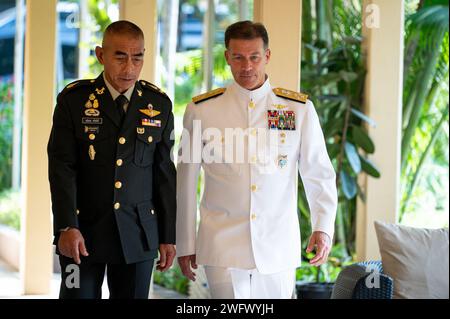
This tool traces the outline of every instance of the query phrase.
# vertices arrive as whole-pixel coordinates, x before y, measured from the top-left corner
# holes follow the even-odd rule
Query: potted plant
[[[351,257],[346,257],[342,255],[342,247],[338,244],[333,247],[327,263],[320,266],[314,266],[310,265],[308,260],[312,259],[314,255],[313,253],[308,253],[304,255],[304,259],[300,268],[297,269],[296,276],[296,289],[297,299],[329,299],[331,296],[335,280],[343,267],[352,263],[353,261]]]

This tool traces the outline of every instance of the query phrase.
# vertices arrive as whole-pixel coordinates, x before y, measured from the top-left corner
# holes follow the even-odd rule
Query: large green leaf
[[[353,127],[352,125],[352,135],[354,143],[360,147],[366,152],[370,154],[374,153],[375,151],[375,147],[373,142],[363,128],[354,125]]]
[[[337,157],[340,151],[340,145],[338,143],[335,143],[331,144],[327,144],[327,148],[328,154],[331,159],[333,159]]]
[[[345,153],[350,165],[355,173],[358,174],[361,172],[361,163],[359,155],[355,146],[349,142],[345,142]]]
[[[351,199],[355,197],[357,193],[357,187],[355,179],[349,175],[343,170],[342,170],[340,174],[340,183],[344,194],[347,199]]]
[[[381,175],[378,169],[375,164],[368,159],[364,158],[365,157],[360,156],[362,170],[372,177],[379,178]]]
[[[344,71],[340,71],[339,74],[342,80],[344,80],[346,82],[351,82],[358,78],[358,77],[357,73]]]
[[[337,133],[342,131],[344,124],[344,118],[343,120],[342,118],[335,121],[331,121],[327,123],[326,124],[324,127],[324,134],[325,138],[328,138],[333,136]]]

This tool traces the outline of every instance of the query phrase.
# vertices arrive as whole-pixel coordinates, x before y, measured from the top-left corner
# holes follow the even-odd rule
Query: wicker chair
[[[339,274],[332,291],[331,299],[392,299],[393,291],[393,279],[385,274],[383,273],[383,269],[381,261],[367,261],[353,264],[344,268]],[[368,279],[370,283],[374,284],[374,287],[370,287],[366,283],[366,279]],[[372,273],[374,272],[378,273],[379,277]]]

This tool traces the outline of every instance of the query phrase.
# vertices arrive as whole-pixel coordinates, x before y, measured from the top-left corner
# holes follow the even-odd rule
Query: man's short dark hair
[[[264,25],[260,23],[255,23],[251,21],[247,20],[248,21],[240,21],[233,24],[228,27],[225,32],[225,45],[228,50],[229,43],[231,39],[238,39],[251,40],[257,38],[262,38],[264,45],[264,49],[267,49],[269,45],[269,40],[267,31]]]
[[[104,38],[108,35],[127,35],[131,37],[144,39],[144,34],[142,30],[135,24],[129,21],[124,20],[120,20],[110,24],[106,29],[104,33]]]

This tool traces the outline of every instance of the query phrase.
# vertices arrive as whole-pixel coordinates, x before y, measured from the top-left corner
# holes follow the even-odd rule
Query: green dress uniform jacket
[[[49,174],[54,222],[55,245],[57,242],[60,230],[69,227],[79,228],[85,240],[90,262],[118,263],[134,263],[157,258],[157,250],[160,243],[175,244],[176,202],[176,173],[171,157],[173,142],[171,135],[174,127],[171,100],[151,82],[137,81],[125,117],[121,120],[119,111],[106,86],[102,74],[96,80],[81,80],[68,85],[58,96],[53,118],[53,125],[48,145]]]

